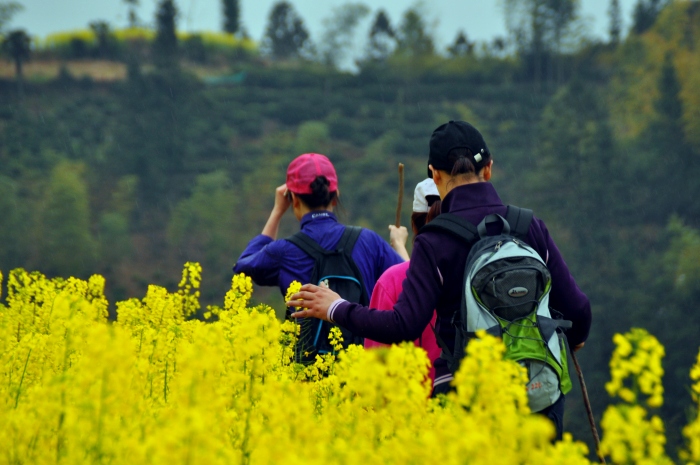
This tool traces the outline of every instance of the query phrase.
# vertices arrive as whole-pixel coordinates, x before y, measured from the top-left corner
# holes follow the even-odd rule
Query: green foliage
[[[129,6],[128,19],[129,27],[134,28],[138,27],[139,21],[137,13],[137,8],[140,2],[139,0],[121,0]]]
[[[329,131],[328,127],[325,123],[317,121],[308,121],[300,125],[297,133],[297,137],[295,143],[295,153],[299,154],[306,153],[326,153],[329,143]]]
[[[464,31],[460,30],[456,38],[454,43],[448,48],[448,53],[453,57],[461,57],[469,55],[473,53],[474,47],[474,43],[469,42]]]
[[[23,81],[22,66],[25,61],[28,61],[31,55],[31,39],[27,33],[22,29],[9,31],[2,40],[1,49],[7,56],[11,58],[15,65],[17,84],[18,82],[18,89],[21,95],[23,88]]]
[[[569,28],[559,45],[547,38],[538,81],[529,54],[507,55],[509,49],[477,47],[469,54],[469,39],[456,38],[451,56],[394,53],[395,35],[386,15],[377,14],[370,38],[376,39],[357,74],[342,73],[318,63],[286,58],[310,57],[308,43],[281,61],[257,62],[253,43],[222,32],[177,35],[183,64],[179,71],[152,65],[153,30],[108,30],[114,38],[120,59],[128,60],[127,79],[113,83],[76,79],[67,74],[47,83],[31,82],[22,101],[11,90],[14,83],[0,80],[0,141],[0,263],[70,274],[99,255],[94,271],[107,272],[114,287],[106,291],[124,298],[144,292],[147,283],[155,281],[176,285],[182,260],[200,260],[218,288],[203,291],[202,299],[211,304],[229,285],[231,267],[247,242],[262,230],[289,162],[301,152],[316,151],[328,155],[337,167],[342,195],[341,221],[373,228],[384,236],[396,212],[397,162],[407,165],[402,223],[408,224],[412,187],[425,177],[428,136],[435,127],[452,118],[473,122],[486,137],[495,159],[493,182],[504,202],[532,208],[545,222],[579,284],[593,301],[594,327],[581,359],[596,413],[603,411],[611,334],[643,323],[669,347],[668,370],[674,398],[662,412],[665,420],[682,417],[687,373],[687,344],[697,339],[697,239],[700,215],[696,115],[699,101],[697,8],[673,2],[646,34],[625,36],[617,49],[600,43],[580,50],[567,46]],[[70,58],[73,38],[84,38],[85,57],[96,57],[99,31],[95,28],[38,44],[35,57]],[[567,428],[584,440],[589,434],[579,392],[568,397]],[[280,238],[296,232],[299,224],[290,213],[282,220]],[[222,79],[199,79],[185,70],[195,69],[198,74],[224,68]],[[551,21],[545,36],[554,38]],[[431,25],[420,25],[428,38]],[[557,86],[556,67],[563,69]]]
[[[159,66],[166,68],[171,68],[177,63],[178,51],[178,42],[176,32],[176,23],[178,12],[173,0],[160,0],[156,14],[156,37],[153,46],[154,62]]]
[[[233,34],[237,33],[240,28],[240,5],[238,0],[222,0],[223,14],[224,18],[223,25],[223,30],[228,33]]]
[[[667,229],[670,239],[663,261],[666,272],[673,284],[674,291],[682,298],[694,302],[700,295],[700,231],[687,226],[675,215],[669,222]]]
[[[94,271],[96,255],[96,245],[91,233],[91,223],[87,185],[84,180],[84,165],[63,162],[53,169],[42,198],[36,241],[41,259],[40,270],[50,274],[85,277]]]
[[[380,62],[385,60],[392,52],[396,44],[396,34],[385,11],[380,8],[377,13],[370,31],[368,40],[365,60],[372,62]]]
[[[622,32],[622,15],[619,0],[611,0],[608,10],[609,22],[609,27],[608,29],[610,38],[609,39],[611,45],[616,46],[620,43]]]
[[[280,60],[305,57],[309,56],[310,38],[309,34],[300,16],[298,16],[291,3],[285,1],[281,1],[274,4],[269,16],[268,23],[263,41],[263,46],[266,52],[274,59]]]
[[[4,33],[5,27],[10,23],[12,19],[15,14],[23,9],[23,7],[20,3],[13,1],[2,1],[0,4],[0,34]]]
[[[333,67],[337,67],[345,58],[349,49],[351,48],[354,32],[358,24],[369,12],[369,7],[361,3],[348,3],[335,8],[332,13],[331,17],[324,20],[325,29],[322,40],[319,45],[320,58],[325,65]]]
[[[19,193],[19,185],[7,176],[0,176],[0,263],[4,269],[11,269],[21,266],[27,260],[28,256],[27,250],[28,246],[27,238],[28,226],[25,216],[27,212]]]
[[[425,12],[419,6],[410,8],[403,15],[402,20],[398,28],[396,54],[412,57],[422,57],[434,54],[434,41],[432,34],[424,20],[425,16]]]
[[[506,25],[512,39],[517,46],[518,52],[524,62],[526,75],[532,78],[537,84],[541,81],[560,80],[561,67],[558,66],[557,57],[562,51],[563,45],[570,35],[575,35],[576,30],[574,26],[577,19],[581,0],[505,0],[504,5],[504,10],[506,17]]]
[[[90,28],[94,34],[96,39],[95,50],[94,56],[103,59],[113,59],[119,56],[118,44],[109,24],[104,21],[95,21],[90,23]]]
[[[128,218],[121,213],[115,212],[107,212],[100,216],[99,227],[99,233],[98,237],[100,254],[100,261],[107,267],[112,267],[124,261],[127,261],[132,258],[133,248],[132,244]]]
[[[226,269],[231,257],[237,237],[236,231],[241,229],[236,213],[242,206],[225,171],[216,171],[211,173],[197,176],[191,196],[179,202],[174,209],[167,231],[168,240],[181,250],[181,255],[188,259],[197,259],[217,270]]]
[[[661,11],[669,1],[667,0],[637,0],[633,13],[633,23],[632,30],[637,34],[642,34],[651,28],[654,24]]]

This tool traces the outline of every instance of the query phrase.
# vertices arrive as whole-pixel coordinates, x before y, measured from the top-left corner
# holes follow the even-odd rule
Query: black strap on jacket
[[[345,254],[353,271],[353,274],[360,282],[362,289],[362,300],[359,304],[368,305],[369,301],[363,281],[361,272],[352,258],[352,252],[357,241],[362,231],[362,227],[352,226],[345,226],[345,229],[339,241],[333,250],[327,250],[321,247],[317,242],[301,231],[299,231],[286,239],[301,249],[317,263],[325,256],[340,253]]]
[[[467,220],[452,213],[444,213],[439,215],[429,223],[423,226],[419,232],[420,233],[427,231],[440,231],[447,232],[471,244],[479,238],[477,227]],[[533,215],[533,210],[508,205],[505,219],[510,227],[511,234],[517,238],[523,240],[527,239],[528,234]]]

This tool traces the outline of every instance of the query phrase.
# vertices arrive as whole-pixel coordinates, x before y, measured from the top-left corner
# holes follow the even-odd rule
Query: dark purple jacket
[[[315,262],[311,257],[295,245],[284,239],[276,240],[264,235],[258,235],[250,241],[233,268],[234,273],[246,273],[257,285],[270,286],[278,286],[283,296],[294,279],[304,284],[309,283]],[[371,230],[363,229],[353,249],[352,257],[361,272],[368,298],[370,298],[377,280],[386,269],[404,261],[380,236]],[[345,229],[333,213],[326,211],[312,211],[301,218],[301,230],[325,249],[333,249],[338,243]]]
[[[338,324],[361,336],[383,343],[394,343],[418,339],[429,322],[435,308],[437,313],[437,331],[448,347],[454,347],[455,330],[449,321],[460,306],[463,292],[463,275],[469,250],[460,239],[443,232],[429,231],[416,236],[406,280],[403,283],[403,290],[392,312],[376,310],[343,301],[330,307],[329,317]],[[527,240],[528,244],[535,249],[546,263],[552,277],[552,288],[550,294],[550,306],[563,314],[564,318],[573,322],[573,327],[566,332],[571,347],[587,340],[591,320],[590,302],[587,297],[578,287],[542,220],[533,217]],[[486,181],[458,186],[450,191],[442,203],[442,211],[458,215],[477,225],[487,215],[495,213],[505,217],[506,209],[492,185]],[[449,374],[445,361],[441,359],[435,362],[436,380]]]

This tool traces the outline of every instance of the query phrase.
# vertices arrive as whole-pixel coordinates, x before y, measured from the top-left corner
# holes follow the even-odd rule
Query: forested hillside
[[[493,182],[505,202],[532,208],[544,219],[580,285],[592,300],[594,319],[591,336],[580,356],[596,414],[601,414],[608,399],[604,389],[614,333],[643,326],[666,346],[666,405],[659,410],[669,430],[669,449],[679,445],[678,426],[687,423],[688,372],[700,343],[700,189],[700,3],[696,1],[640,1],[633,28],[627,35],[612,27],[609,42],[578,40],[575,44],[575,11],[566,18],[514,8],[534,2],[512,0],[511,38],[477,45],[460,36],[445,54],[435,49],[418,12],[409,9],[392,29],[384,13],[376,12],[367,52],[358,59],[356,72],[340,71],[327,41],[312,49],[299,24],[275,17],[294,14],[292,5],[271,12],[267,39],[258,44],[238,34],[176,35],[172,1],[161,1],[155,30],[112,31],[106,23],[29,47],[17,30],[5,31],[3,49],[18,73],[0,80],[0,268],[4,273],[18,266],[56,276],[104,274],[110,303],[144,294],[148,282],[175,288],[186,260],[203,264],[203,303],[219,303],[230,284],[232,266],[247,242],[262,229],[273,203],[274,188],[284,182],[286,166],[300,152],[326,153],[338,167],[343,222],[369,227],[383,234],[395,218],[398,162],[406,164],[406,193],[426,175],[428,141],[433,128],[450,119],[469,120],[483,132],[495,159]],[[579,393],[568,396],[567,428],[583,441],[590,436]],[[107,80],[71,73],[79,63],[100,62],[124,71]],[[42,64],[60,63],[54,76],[32,77],[25,69]],[[259,290],[254,295],[279,306],[279,292]],[[406,195],[401,222],[408,224],[412,196]],[[298,226],[290,214],[280,235],[291,234]],[[273,31],[285,24],[295,25],[283,36]]]

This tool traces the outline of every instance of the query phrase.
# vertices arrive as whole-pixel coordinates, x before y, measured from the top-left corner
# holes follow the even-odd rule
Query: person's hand
[[[397,227],[394,225],[389,225],[390,235],[390,243],[392,247],[396,249],[396,246],[401,246],[405,247],[408,237],[408,229],[404,226]]]
[[[286,183],[276,188],[275,193],[275,200],[274,204],[273,211],[280,215],[284,214],[291,204],[287,196],[288,189],[287,191]]]
[[[303,318],[312,317],[327,321],[330,321],[328,317],[328,309],[333,302],[342,297],[327,287],[322,287],[311,284],[306,284],[301,287],[299,292],[292,295],[286,303],[287,307],[301,307],[301,309],[289,315],[294,318]]]
[[[287,196],[287,190],[286,183],[276,188],[275,193],[275,202],[273,208],[261,234],[269,237],[274,240],[276,240],[280,223],[284,214],[291,204]]]
[[[584,347],[585,343],[586,342],[581,342],[583,343],[578,344],[572,348],[573,353],[574,352],[578,352],[577,351]]]
[[[397,227],[394,225],[389,225],[390,235],[390,244],[393,249],[405,260],[409,260],[409,256],[406,247],[408,236],[408,232],[407,228],[403,226]]]

